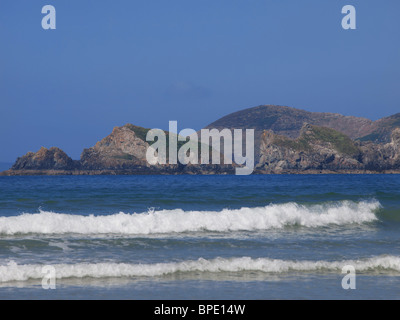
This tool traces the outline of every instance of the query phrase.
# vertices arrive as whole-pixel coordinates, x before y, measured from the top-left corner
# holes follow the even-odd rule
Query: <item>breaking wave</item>
[[[342,272],[343,267],[350,265],[354,267],[357,272],[370,273],[384,273],[400,275],[400,257],[396,256],[378,256],[367,259],[359,260],[329,261],[299,261],[281,260],[265,258],[252,258],[248,257],[232,258],[217,258],[209,260],[201,258],[197,260],[190,260],[179,262],[147,264],[103,263],[53,264],[54,276],[58,279],[79,278],[121,278],[144,277],[157,277],[180,273],[184,274],[189,273],[235,273],[256,272],[276,274],[281,274],[293,272]],[[0,266],[0,282],[21,281],[26,281],[32,279],[42,279],[48,271],[38,264],[19,265],[12,261],[6,265]]]
[[[185,211],[180,209],[152,211],[145,213],[135,213],[131,214],[123,213],[101,216],[88,216],[41,211],[34,214],[27,213],[11,217],[0,217],[0,235],[33,234],[83,234],[87,235],[98,234],[143,235],[208,231],[210,232],[249,231],[276,229],[294,226],[298,226],[312,228],[336,225],[362,224],[378,220],[375,214],[381,206],[378,201],[363,201],[359,202],[347,201],[338,202],[315,205],[302,205],[294,203],[272,204],[264,207],[233,209],[226,209],[219,211]]]

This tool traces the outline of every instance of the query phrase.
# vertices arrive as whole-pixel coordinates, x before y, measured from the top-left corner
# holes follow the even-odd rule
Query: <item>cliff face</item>
[[[111,169],[115,170],[131,168],[136,166],[143,167],[150,167],[146,160],[146,152],[149,145],[147,142],[138,137],[134,130],[133,130],[127,125],[120,127],[115,127],[110,135],[96,143],[94,147],[84,150],[81,156],[81,164],[83,169],[88,170],[98,170]]]
[[[274,134],[272,131],[265,131],[262,135],[260,149],[260,156],[257,168],[261,173],[288,173],[299,172],[303,173],[312,172],[353,172],[357,173],[368,172],[400,171],[400,129],[395,129],[392,133],[392,138],[391,142],[386,144],[364,143],[354,141],[345,135],[335,130],[328,128],[305,124],[300,131],[300,136],[296,139],[291,139],[284,136]]]
[[[299,138],[295,139],[291,139],[284,136],[274,134],[270,131],[265,131],[261,139],[260,160],[257,167],[258,169],[275,173],[281,173],[286,171],[327,170],[335,171],[340,170],[358,170],[362,169],[362,165],[358,160],[360,156],[361,152],[360,148],[349,138],[343,134],[332,129],[307,124],[302,127]]]
[[[129,124],[122,127],[115,127],[110,135],[101,140],[93,147],[83,151],[80,162],[82,170],[89,171],[110,172],[118,174],[122,172],[128,174],[132,173],[161,174],[203,174],[230,173],[234,173],[234,167],[221,165],[200,165],[162,164],[150,165],[147,161],[146,155],[149,145],[146,141],[146,135],[149,129],[147,129]],[[169,132],[165,132],[167,142]],[[177,143],[179,148],[181,143]]]
[[[400,128],[397,128],[392,131],[391,136],[391,141],[386,144],[377,144],[369,142],[361,146],[362,154],[362,161],[365,166],[367,170],[379,171],[384,170],[396,169],[400,169]]]

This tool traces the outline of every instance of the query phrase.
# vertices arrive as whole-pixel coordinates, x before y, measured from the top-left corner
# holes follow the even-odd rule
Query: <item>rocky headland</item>
[[[368,119],[331,113],[315,113],[288,107],[267,105],[243,110],[228,115],[208,125],[206,129],[255,129],[255,174],[360,173],[400,173],[400,113],[389,117],[374,121]],[[111,133],[90,148],[84,149],[79,160],[73,160],[61,149],[54,147],[48,149],[43,147],[36,152],[30,152],[19,158],[9,170],[0,173],[4,176],[21,175],[106,175],[129,174],[234,174],[235,165],[190,164],[186,165],[176,164],[150,165],[145,158],[149,143],[145,140],[148,129],[130,124],[119,127],[115,127]]]

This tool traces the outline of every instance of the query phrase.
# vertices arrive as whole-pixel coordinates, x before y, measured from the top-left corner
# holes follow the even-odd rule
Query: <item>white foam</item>
[[[372,273],[376,272],[383,273],[400,274],[400,257],[396,256],[380,256],[361,260],[327,261],[301,261],[281,260],[265,258],[258,258],[254,259],[249,257],[231,258],[217,258],[209,260],[201,258],[197,260],[189,260],[180,262],[147,264],[103,263],[53,264],[56,279],[83,278],[121,278],[144,277],[158,277],[178,273],[223,273],[258,272],[276,274],[281,274],[293,272],[336,272],[341,273],[344,266],[350,265],[354,266],[357,272]],[[42,279],[44,276],[43,269],[43,265],[19,265],[14,262],[11,262],[6,265],[0,266],[0,282],[20,281],[24,281],[32,279]]]
[[[265,207],[230,209],[225,209],[221,211],[185,211],[180,209],[155,211],[137,214],[120,213],[111,215],[99,216],[92,215],[88,216],[64,214],[42,211],[35,214],[26,214],[10,217],[0,217],[0,234],[4,235],[25,234],[31,233],[38,234],[116,234],[141,235],[175,233],[209,231],[213,232],[244,231],[279,229],[292,226],[315,227],[321,227],[331,225],[361,224],[378,220],[374,212],[380,207],[380,203],[376,201],[364,201],[358,202],[343,201],[339,202],[307,206],[294,203],[278,204],[272,204]]]

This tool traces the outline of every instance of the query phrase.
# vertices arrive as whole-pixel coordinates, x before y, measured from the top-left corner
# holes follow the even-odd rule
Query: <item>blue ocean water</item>
[[[228,176],[69,176],[47,177],[0,177],[0,299],[400,299],[400,175],[270,175]],[[343,266],[354,266],[356,288],[345,290],[342,286]],[[52,267],[56,289],[44,289],[42,283],[49,283],[43,266]]]

